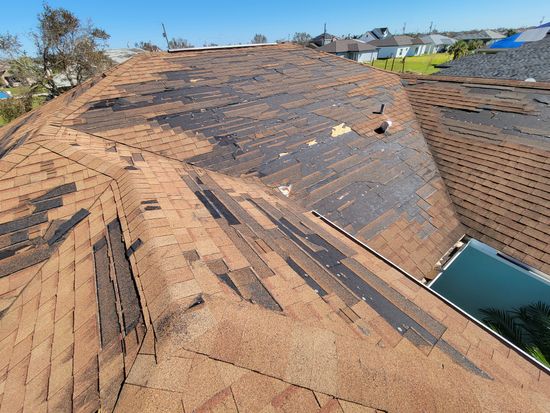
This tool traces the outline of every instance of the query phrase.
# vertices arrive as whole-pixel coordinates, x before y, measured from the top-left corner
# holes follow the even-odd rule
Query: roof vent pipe
[[[384,120],[381,125],[376,129],[375,130],[376,133],[380,134],[384,133],[390,128],[392,124],[391,120]]]
[[[380,111],[380,112],[378,113],[383,114],[385,109],[385,104],[381,104]]]

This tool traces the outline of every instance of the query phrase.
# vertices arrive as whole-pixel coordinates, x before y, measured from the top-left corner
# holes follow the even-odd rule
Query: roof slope
[[[356,409],[379,409],[387,411],[544,411],[549,404],[548,375],[415,283],[296,204],[257,181],[244,180],[186,164],[173,157],[182,147],[161,127],[143,136],[143,126],[136,125],[109,137],[87,133],[62,123],[76,123],[90,102],[120,86],[130,90],[144,83],[144,75],[133,70],[137,62],[150,59],[149,76],[153,77],[155,68],[162,68],[157,56],[173,59],[173,55],[146,55],[117,67],[105,77],[51,102],[0,132],[3,144],[9,148],[0,161],[0,268],[9,270],[0,277],[2,304],[0,318],[0,411],[207,411],[352,411]],[[157,154],[154,146],[145,146],[150,139],[167,153]]]
[[[461,220],[468,229],[468,234],[550,275],[550,255],[548,249],[550,242],[550,142],[547,135],[550,130],[550,84],[533,84],[522,82],[485,81],[480,79],[437,77],[420,78],[406,77],[407,91]]]
[[[550,81],[550,72],[548,68],[550,65],[550,36],[546,36],[546,38],[539,41],[526,43],[522,46],[518,48],[492,54],[476,54],[464,57],[448,63],[449,67],[441,70],[437,75],[450,76],[457,76],[491,78],[497,78],[523,80],[533,78],[538,81]]]
[[[291,186],[290,197],[310,209],[314,209],[372,246],[419,278],[435,276],[434,264],[463,234],[435,165],[398,76],[369,68],[329,55],[292,45],[251,49],[233,49],[134,58],[132,68],[95,94],[94,98],[65,120],[64,124],[79,130],[230,175],[258,179],[269,187]],[[375,131],[388,118],[394,123],[387,133],[380,134]],[[378,113],[382,104],[386,105],[384,114]],[[211,65],[214,58],[220,63]]]

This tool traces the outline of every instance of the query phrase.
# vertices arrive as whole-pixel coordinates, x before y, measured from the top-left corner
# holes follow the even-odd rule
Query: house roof
[[[346,39],[344,40],[336,40],[319,48],[319,50],[330,53],[349,52],[361,52],[376,51],[375,47],[367,43],[354,39]]]
[[[526,43],[521,47],[492,54],[476,54],[464,57],[448,63],[448,67],[441,70],[437,75],[511,79],[524,80],[529,78],[533,78],[539,81],[550,81],[550,72],[548,68],[550,64],[550,35],[544,39],[539,41]]]
[[[532,84],[524,82],[457,78],[439,76],[435,77],[406,77],[407,91],[461,221],[466,227],[469,235],[488,244],[505,253],[550,275],[550,255],[547,250],[550,243],[550,212],[548,205],[550,198],[550,165],[550,143],[547,138],[550,127],[550,84]]]
[[[323,101],[321,96],[345,94],[356,109],[331,107],[340,122],[357,126],[345,115],[385,100],[400,106],[401,119],[389,109],[396,128],[378,139],[366,129],[355,141],[379,140],[376,147],[363,149],[399,156],[401,163],[411,163],[419,155],[428,171],[431,164],[423,146],[414,146],[416,121],[406,121],[410,107],[397,76],[292,45],[139,55],[0,129],[0,263],[2,287],[0,323],[1,411],[57,411],[202,410],[349,411],[367,408],[391,411],[484,411],[545,410],[550,400],[548,375],[401,272],[304,208],[292,195],[288,198],[269,187],[260,175],[242,176],[222,167],[198,166],[196,156],[227,149],[227,161],[238,155],[237,146],[247,153],[241,133],[252,125],[256,146],[277,146],[276,138],[312,127],[322,148],[323,126],[306,118],[313,109],[299,100]],[[261,122],[274,110],[284,114],[285,107],[267,107],[261,96],[285,95],[301,93],[301,99],[286,98],[282,103],[300,123],[288,122],[272,136]],[[220,128],[233,123],[241,128],[206,139],[215,127],[199,114],[208,113],[211,100],[220,102],[216,114]],[[435,208],[445,202],[434,177],[431,197],[420,192]],[[330,137],[349,146],[343,125]],[[337,150],[321,151],[317,159],[329,159]],[[407,223],[400,219],[400,234],[408,237]],[[282,141],[288,153],[301,144]],[[361,168],[356,175],[369,174],[377,182],[373,172]],[[251,106],[244,105],[253,93],[258,95]],[[177,118],[186,122],[176,125],[165,122]],[[299,87],[306,81],[311,97]],[[250,150],[251,155],[263,158],[263,152]],[[402,146],[405,153],[395,152],[391,146]],[[268,127],[276,129],[280,122],[272,121]],[[238,112],[221,112],[223,106]]]
[[[321,33],[321,34],[311,39],[311,43],[321,46],[324,44],[325,40],[329,40],[332,41],[336,39],[338,39],[338,37],[329,33]]]
[[[421,41],[422,39],[426,44],[432,43],[436,45],[451,45],[455,43],[456,41],[455,39],[445,36],[437,34],[432,34],[421,37]]]
[[[422,39],[409,36],[405,35],[395,35],[397,36],[392,36],[372,41],[368,43],[377,47],[385,47],[406,46],[419,45],[426,44]]]
[[[506,38],[503,34],[493,30],[482,30],[472,33],[468,33],[460,35],[456,37],[458,40],[492,40]]]
[[[137,54],[145,52],[144,50],[139,48],[114,48],[112,49],[107,49],[103,52],[116,64],[119,64],[124,62],[132,57]]]

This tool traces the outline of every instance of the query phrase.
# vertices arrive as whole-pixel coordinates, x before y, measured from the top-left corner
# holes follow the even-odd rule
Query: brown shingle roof
[[[139,108],[140,95],[132,91],[148,82],[162,82],[167,89],[176,86],[162,79],[168,66],[175,76],[189,65],[184,54],[139,56],[110,72],[106,77],[56,99],[7,128],[0,129],[3,147],[9,149],[0,161],[0,187],[1,269],[10,268],[0,279],[2,310],[0,317],[0,411],[112,411],[203,411],[207,410],[344,411],[359,409],[446,411],[519,410],[544,411],[549,402],[547,375],[436,297],[307,212],[297,202],[267,188],[261,179],[233,177],[182,162],[178,157],[203,151],[200,136],[181,130],[135,121],[141,112],[146,119],[181,107],[164,99],[154,108]],[[98,128],[94,133],[77,129],[92,104],[123,94],[135,106],[126,118],[99,116],[86,118],[86,126]],[[252,55],[276,49],[286,52],[297,50],[283,46],[248,50]],[[197,69],[180,87],[206,75]]]
[[[286,45],[257,49],[234,49],[151,56],[146,59],[134,59],[132,70],[114,81],[108,89],[99,92],[63,123],[79,130],[237,177],[259,178],[268,187],[291,186],[290,197],[310,209],[314,209],[369,244],[419,278],[435,276],[434,264],[464,233],[451,207],[451,203],[398,77],[308,49]],[[388,133],[379,134],[375,131],[386,118],[394,122]],[[382,103],[386,105],[385,114],[378,114]],[[136,133],[128,135],[126,129],[131,127]],[[211,65],[212,58],[220,64]]]
[[[462,223],[468,228],[468,234],[546,273],[550,273],[550,256],[547,252],[550,241],[550,183],[550,144],[547,137],[550,129],[550,85],[538,83],[534,86],[524,82],[502,81],[496,86],[494,82],[481,79],[443,78],[422,78],[406,77],[407,90]]]

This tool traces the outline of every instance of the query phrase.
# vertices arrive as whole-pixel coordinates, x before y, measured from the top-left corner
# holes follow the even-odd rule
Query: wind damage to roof
[[[407,91],[461,221],[466,227],[469,235],[488,244],[505,253],[550,275],[550,255],[548,249],[550,242],[550,142],[548,137],[550,129],[550,84],[487,80],[475,78],[425,77],[404,76]]]
[[[135,59],[133,69],[119,84],[117,79],[63,123],[78,130],[134,146],[232,176],[254,178],[271,187],[293,186],[289,196],[307,208],[316,210],[373,247],[420,279],[434,277],[434,264],[464,233],[454,213],[440,177],[398,77],[358,65],[340,62],[336,57],[289,45],[279,47],[195,52]],[[388,118],[393,122],[389,133],[380,134],[375,131]],[[348,133],[332,133],[343,122]],[[382,104],[386,104],[384,114],[379,113]],[[128,77],[136,83],[127,84]]]
[[[374,154],[395,168],[404,168],[389,161],[405,151],[421,158],[433,196],[412,194],[430,199],[448,199],[427,147],[415,138],[423,138],[397,76],[350,65],[342,59],[287,45],[242,49],[140,55],[0,129],[0,268],[1,304],[0,325],[1,411],[155,411],[262,411],[352,411],[357,408],[390,411],[484,411],[545,410],[549,402],[548,375],[506,345],[353,240],[309,212],[308,201],[298,199],[305,178],[286,180],[275,176],[292,176],[283,166],[261,173],[248,170],[263,164],[253,157],[275,159],[284,149],[297,164],[301,148],[323,148],[316,159],[322,172],[308,181],[322,178],[324,168],[337,158],[338,147],[372,141],[376,148],[354,161],[373,167],[356,171],[358,178],[384,167]],[[297,93],[305,81],[315,93],[311,98],[295,96],[277,105],[262,95]],[[380,121],[379,103],[384,100],[394,126],[385,134],[370,133]],[[330,93],[340,105],[356,84],[361,86],[348,98],[357,109],[327,106]],[[266,181],[293,183],[288,199]],[[335,86],[315,88],[315,81],[334,82],[336,73],[348,73]],[[258,86],[254,77],[275,79]],[[375,176],[376,185],[387,185]]]

